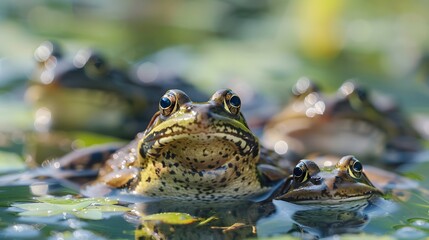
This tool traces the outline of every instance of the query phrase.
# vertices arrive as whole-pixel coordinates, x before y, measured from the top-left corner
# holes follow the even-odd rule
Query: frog
[[[340,156],[334,155],[312,154],[299,161],[283,186],[279,190],[272,201],[275,207],[275,213],[258,221],[259,227],[269,226],[276,222],[282,222],[273,231],[277,233],[288,233],[295,232],[309,238],[321,238],[344,233],[357,233],[368,224],[371,218],[378,216],[385,216],[386,212],[397,211],[396,200],[406,201],[411,192],[419,189],[419,184],[415,181],[386,170],[366,164],[365,165],[353,155]]]
[[[142,92],[142,87],[135,83],[128,77],[126,72],[112,66],[103,54],[98,51],[89,49],[81,49],[70,59],[66,57],[58,42],[45,41],[34,52],[37,65],[36,69],[25,93],[25,100],[34,107],[34,130],[38,132],[83,131],[112,136],[125,139],[132,139],[137,131],[143,131],[141,124],[150,120],[145,111],[148,106],[147,96]]]
[[[296,84],[292,91],[294,96],[290,103],[279,113],[272,118],[265,126],[262,141],[267,147],[273,148],[278,152],[284,154],[288,152],[293,152],[300,157],[316,152],[327,154],[345,155],[349,154],[358,156],[365,159],[383,159],[385,163],[396,165],[400,164],[411,157],[405,157],[422,150],[421,137],[394,101],[385,95],[373,93],[352,81],[347,81],[343,83],[334,95],[322,94],[319,87],[314,82],[307,78],[301,78]]]
[[[363,164],[351,154],[343,157],[334,164],[333,163],[322,165],[315,161],[308,159],[301,159],[293,170],[293,174],[289,177],[279,194],[275,199],[286,201],[298,204],[312,204],[331,205],[357,201],[367,200],[378,196],[382,196],[383,192],[373,184],[363,170]]]
[[[61,48],[60,44],[50,41],[45,41],[36,49],[34,54],[37,64],[35,72],[25,94],[25,98],[35,109],[35,130],[39,132],[70,131],[82,131],[117,137],[127,140],[132,140],[137,132],[141,132],[149,122],[153,112],[157,110],[158,103],[156,99],[168,89],[183,87],[199,97],[205,95],[192,86],[184,81],[173,79],[158,79],[152,82],[145,82],[135,77],[136,69],[129,70],[130,66],[120,68],[113,65],[102,52],[92,49],[79,49],[72,59],[67,58]]]
[[[129,193],[141,196],[164,199],[196,200],[211,201],[248,199],[268,193],[289,174],[292,164],[287,168],[280,168],[275,163],[280,161],[280,156],[260,145],[259,141],[249,128],[241,111],[241,101],[239,96],[229,89],[223,89],[216,91],[207,102],[193,102],[185,92],[177,89],[167,91],[159,100],[159,111],[155,113],[145,131],[137,135],[136,139],[112,155],[101,168],[96,180],[85,186],[83,193],[106,195],[116,189],[121,189]]]

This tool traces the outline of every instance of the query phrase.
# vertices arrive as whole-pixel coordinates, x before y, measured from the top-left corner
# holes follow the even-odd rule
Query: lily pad
[[[102,205],[106,205],[117,204],[118,202],[119,201],[113,199],[107,198],[76,198],[78,199],[68,197],[68,198],[48,197],[37,197],[36,200],[40,202],[48,203],[53,204],[62,204],[67,205],[86,202]]]
[[[11,206],[19,208],[25,211],[19,213],[20,216],[28,216],[47,217],[62,214],[70,214],[80,218],[94,220],[99,220],[103,218],[103,212],[122,212],[129,211],[129,208],[123,206],[113,205],[118,203],[118,201],[106,198],[80,198],[76,199],[68,197],[67,198],[49,197],[42,197],[34,199],[40,202],[34,203],[30,203],[14,204]]]

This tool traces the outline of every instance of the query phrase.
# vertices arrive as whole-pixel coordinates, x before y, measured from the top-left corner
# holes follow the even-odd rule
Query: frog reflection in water
[[[93,193],[98,189],[125,188],[136,194],[160,198],[203,200],[243,199],[267,192],[273,184],[287,176],[285,172],[274,165],[274,158],[260,146],[258,140],[249,129],[243,116],[240,111],[241,102],[239,97],[230,90],[218,90],[207,103],[193,103],[186,94],[179,90],[169,90],[159,101],[159,111],[155,114],[146,130],[134,141],[126,147],[112,155],[100,172],[97,180],[86,188],[86,192]]]
[[[327,167],[319,167],[316,162],[309,160],[301,160],[294,169],[292,177],[289,178],[283,190],[284,194],[275,199],[302,204],[310,203],[329,204],[338,204],[338,203],[365,199],[369,199],[373,196],[382,195],[382,192],[374,186],[363,171],[363,167],[359,160],[351,156],[345,156],[338,161],[335,166]]]
[[[397,155],[392,156],[385,153],[405,153],[416,152],[421,148],[419,135],[402,115],[397,106],[388,99],[374,94],[370,95],[366,90],[351,82],[345,82],[339,89],[335,96],[327,96],[320,93],[317,86],[308,79],[304,78],[299,80],[293,90],[295,97],[289,105],[279,114],[273,118],[266,126],[263,138],[263,143],[279,152],[284,152],[288,149],[296,152],[302,156],[316,152],[320,153],[342,155],[351,154],[363,157],[378,157],[382,156],[391,161],[396,161]]]

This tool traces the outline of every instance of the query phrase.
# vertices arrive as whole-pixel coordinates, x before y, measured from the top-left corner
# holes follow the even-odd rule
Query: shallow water
[[[429,179],[427,173],[429,169],[429,154],[425,152],[417,157],[418,163],[399,169],[404,175],[418,179],[420,186],[416,189],[403,190],[393,197],[372,202],[369,206],[331,209],[309,208],[283,203],[225,202],[214,204],[191,202],[149,202],[145,199],[129,197],[121,203],[134,209],[133,213],[104,213],[103,220],[83,220],[69,214],[46,217],[26,217],[18,215],[19,209],[10,206],[17,203],[35,202],[33,198],[45,193],[58,197],[70,195],[75,196],[80,193],[76,185],[71,185],[64,181],[48,180],[48,189],[31,180],[14,185],[0,183],[0,238],[17,239],[130,239],[138,238],[144,239],[151,235],[154,239],[165,237],[176,239],[223,239],[268,238],[273,236],[290,237],[309,239],[348,234],[367,234],[375,236],[383,236],[402,239],[418,239],[429,237]],[[5,133],[0,136],[3,141],[1,145],[0,175],[22,171],[26,168],[19,156],[33,154],[45,159],[51,154],[59,156],[70,149],[56,149],[58,144],[44,146],[43,137],[34,143],[37,137],[22,133]],[[147,214],[167,212],[187,213],[195,217],[206,219],[214,216],[218,218],[201,226],[197,223],[186,225],[155,224],[148,222],[140,222],[135,213]],[[79,137],[87,144],[111,141],[111,138],[102,138],[80,134]],[[360,239],[363,235],[352,235]]]
[[[151,234],[156,239],[164,236],[174,239],[225,239],[264,238],[274,236],[285,236],[312,239],[316,237],[327,237],[339,234],[351,233],[355,234],[362,233],[373,235],[382,235],[400,239],[419,239],[429,236],[429,180],[426,176],[429,169],[429,162],[423,162],[406,169],[406,172],[421,177],[420,188],[411,190],[403,190],[398,199],[378,199],[369,204],[363,203],[338,207],[323,208],[317,207],[299,206],[279,201],[273,203],[233,202],[211,204],[198,202],[179,202],[175,201],[145,202],[137,204],[122,203],[133,208],[135,213],[126,213],[104,214],[103,220],[89,220],[79,219],[71,215],[60,215],[48,217],[23,217],[17,215],[17,209],[10,206],[15,203],[32,202],[36,192],[28,185],[0,187],[0,201],[1,205],[0,216],[0,238],[29,239],[127,239],[139,238],[145,239],[145,234]],[[214,216],[218,218],[202,226],[195,224],[181,225],[156,224],[145,222],[139,222],[135,212],[146,214],[166,212],[175,212],[188,213],[193,216],[205,219]],[[60,182],[50,181],[48,193],[54,196],[77,195],[77,190],[65,187]],[[238,223],[239,227],[226,228]],[[359,239],[362,235],[354,235]]]

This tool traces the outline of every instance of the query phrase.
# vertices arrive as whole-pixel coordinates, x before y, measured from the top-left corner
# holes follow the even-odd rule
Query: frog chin
[[[243,160],[243,156],[253,156],[253,153],[258,149],[258,145],[249,143],[234,135],[222,133],[202,133],[184,134],[176,135],[165,140],[161,138],[157,144],[162,149],[159,154],[165,162],[179,165],[185,169],[196,171],[211,171],[214,173],[222,172],[224,168],[227,168],[229,162],[235,163]],[[154,149],[156,149],[154,144]]]

